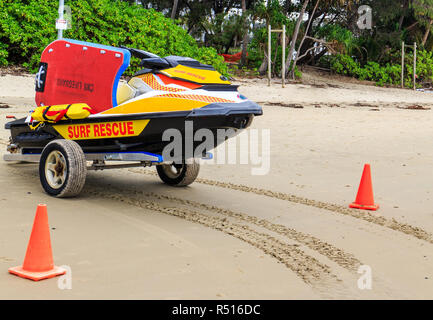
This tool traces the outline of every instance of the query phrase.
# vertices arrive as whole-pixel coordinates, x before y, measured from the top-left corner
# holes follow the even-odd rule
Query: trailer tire
[[[75,141],[59,139],[48,143],[42,152],[39,164],[39,175],[42,186],[46,193],[59,198],[74,197],[79,195],[85,183],[87,171],[85,156],[81,147]]]
[[[190,163],[174,164],[164,164],[156,166],[158,175],[163,182],[171,186],[182,187],[188,186],[194,182],[199,174],[200,164],[194,160]]]

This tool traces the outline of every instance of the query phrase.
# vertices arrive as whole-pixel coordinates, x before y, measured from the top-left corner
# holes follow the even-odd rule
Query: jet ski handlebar
[[[156,70],[159,70],[167,68],[172,67],[172,66],[166,59],[162,58],[157,55],[143,50],[125,47],[126,46],[119,46],[122,48],[128,50],[131,54],[133,56],[137,58],[141,59],[140,66]]]
[[[133,56],[140,59],[157,58],[161,58],[157,55],[143,50],[133,48],[129,48],[125,46],[120,46],[120,48],[128,50],[131,54]]]

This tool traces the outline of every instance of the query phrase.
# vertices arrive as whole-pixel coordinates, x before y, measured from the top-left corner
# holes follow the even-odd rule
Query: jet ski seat
[[[136,93],[136,90],[133,88],[127,83],[120,85],[117,91],[117,100],[119,104],[121,104],[135,97]]]
[[[129,82],[124,84],[120,85],[118,90],[117,91],[117,100],[118,104],[121,104],[140,95],[144,94],[152,90],[154,90],[149,86],[141,79],[137,77],[133,77]]]

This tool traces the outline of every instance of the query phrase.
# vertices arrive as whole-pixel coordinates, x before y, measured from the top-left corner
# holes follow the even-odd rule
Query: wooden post
[[[269,23],[268,30],[268,86],[272,85],[271,84],[271,26]]]
[[[272,30],[270,24],[268,27],[268,86],[272,85],[271,84],[271,36],[272,32],[279,33],[283,33],[282,46],[282,88],[286,87],[285,86],[285,58],[286,40],[285,42],[286,36],[286,27],[287,26],[283,25],[283,29],[276,29]]]
[[[414,87],[415,92],[416,90],[416,75],[417,59],[417,45],[415,41],[414,46],[414,72],[413,70],[414,76],[414,81],[413,79]]]
[[[286,27],[287,26],[283,25],[283,31],[282,48],[282,88],[286,87],[285,86],[285,58],[286,36]]]
[[[405,43],[403,40],[402,44],[401,63],[401,87],[404,88],[404,72],[405,56]]]

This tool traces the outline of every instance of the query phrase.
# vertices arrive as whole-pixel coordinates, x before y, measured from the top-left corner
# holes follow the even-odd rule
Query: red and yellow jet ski
[[[26,161],[39,162],[41,183],[47,193],[59,197],[77,196],[84,185],[86,169],[92,170],[136,166],[156,165],[160,177],[166,183],[177,186],[189,185],[197,177],[199,166],[197,162],[186,161],[198,155],[194,152],[190,154],[186,152],[188,134],[193,136],[206,130],[212,133],[213,143],[201,149],[200,156],[208,157],[210,149],[225,141],[218,138],[218,130],[231,130],[230,137],[248,127],[255,116],[262,115],[262,108],[239,93],[237,88],[211,66],[202,64],[191,58],[172,56],[162,58],[146,51],[123,47],[119,48],[67,39],[53,41],[43,52],[36,79],[36,108],[27,117],[7,123],[5,128],[11,131],[10,145],[4,159],[8,161]],[[169,130],[178,130],[184,142],[181,156],[175,159],[167,157],[163,150],[173,141],[163,136]],[[131,55],[141,60],[142,69],[126,82],[120,84],[122,75],[130,63]],[[107,165],[106,161],[127,161],[132,163],[127,164]],[[204,143],[192,140],[192,151]],[[87,166],[87,161],[93,161],[92,166]]]

